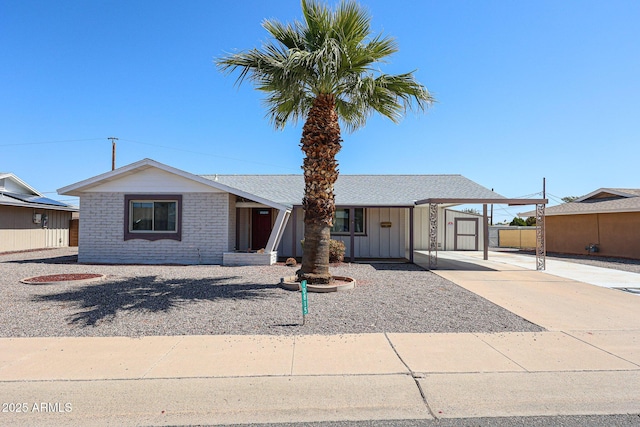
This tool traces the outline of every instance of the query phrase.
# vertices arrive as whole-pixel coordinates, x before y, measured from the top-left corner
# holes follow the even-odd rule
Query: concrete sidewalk
[[[465,258],[449,261],[449,268],[462,261],[466,269],[443,269],[434,272],[548,329],[542,333],[454,334],[373,334],[326,336],[194,336],[123,338],[0,338],[0,395],[8,412],[0,412],[0,425],[161,425],[301,422],[328,420],[415,419],[512,416],[610,414],[640,413],[640,300],[637,296],[503,263]]]

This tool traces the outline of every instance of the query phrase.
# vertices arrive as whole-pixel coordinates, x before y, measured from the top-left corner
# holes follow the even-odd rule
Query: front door
[[[272,210],[269,208],[252,208],[252,237],[251,248],[255,250],[264,249],[266,246],[271,232],[272,220]]]
[[[454,233],[455,237],[454,244],[454,250],[467,250],[478,251],[478,218],[455,218]]]

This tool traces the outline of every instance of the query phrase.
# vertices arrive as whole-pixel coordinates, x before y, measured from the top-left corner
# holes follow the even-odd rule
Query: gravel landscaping
[[[302,325],[300,293],[284,290],[277,285],[281,277],[292,275],[296,269],[282,265],[245,267],[193,266],[89,265],[76,263],[76,248],[58,249],[0,255],[0,337],[53,336],[117,336],[255,334],[278,335],[395,332],[477,332],[542,331],[539,327],[492,303],[438,276],[411,264],[343,264],[332,267],[332,274],[354,277],[358,284],[353,290],[328,294],[308,294],[309,311],[306,324]],[[25,284],[19,281],[28,277],[57,274],[105,274],[105,280],[91,283]]]

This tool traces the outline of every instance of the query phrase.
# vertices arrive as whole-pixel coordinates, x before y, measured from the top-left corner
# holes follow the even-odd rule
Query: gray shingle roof
[[[590,214],[601,213],[626,212],[640,212],[640,189],[623,189],[604,188],[597,190],[591,197],[578,201],[545,208],[545,215],[549,216],[560,215]],[[609,197],[601,199],[595,198],[598,194],[611,194],[612,191],[626,194],[622,196]],[[534,211],[518,214],[521,216],[528,216],[535,215]]]
[[[627,198],[611,200],[607,200],[600,202],[589,202],[591,203],[581,202],[577,203],[573,202],[547,208],[545,212],[546,216],[553,215],[588,214],[592,213],[633,212],[640,212],[640,197],[634,197],[632,198]]]
[[[335,186],[336,204],[346,206],[412,206],[416,200],[431,198],[502,198],[504,197],[460,175],[340,175]],[[304,182],[302,175],[200,175],[203,177],[283,205],[300,205],[303,198]]]

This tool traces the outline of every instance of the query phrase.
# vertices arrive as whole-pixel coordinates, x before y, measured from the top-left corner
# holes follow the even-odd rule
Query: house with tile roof
[[[559,253],[620,257],[636,259],[640,259],[640,189],[612,188],[600,188],[571,202],[546,208],[545,217],[547,251]],[[526,212],[519,215],[524,217],[529,216],[533,212]]]
[[[272,264],[279,258],[301,257],[304,232],[302,203],[304,188],[302,175],[195,175],[149,159],[140,161],[59,189],[60,194],[80,197],[80,216],[79,262],[129,263],[224,264]],[[443,225],[438,231],[438,249],[479,249],[482,245],[482,218],[460,212],[448,212],[448,207],[456,205],[445,200],[472,199],[501,201],[504,197],[460,175],[340,175],[335,185],[336,207],[332,238],[345,242],[347,259],[397,259],[412,260],[414,251],[427,248],[429,244],[429,205],[417,204],[421,200],[438,198],[438,222]]]
[[[79,211],[76,207],[48,198],[12,173],[0,173],[0,252],[6,252],[69,246],[69,230],[72,213]]]

